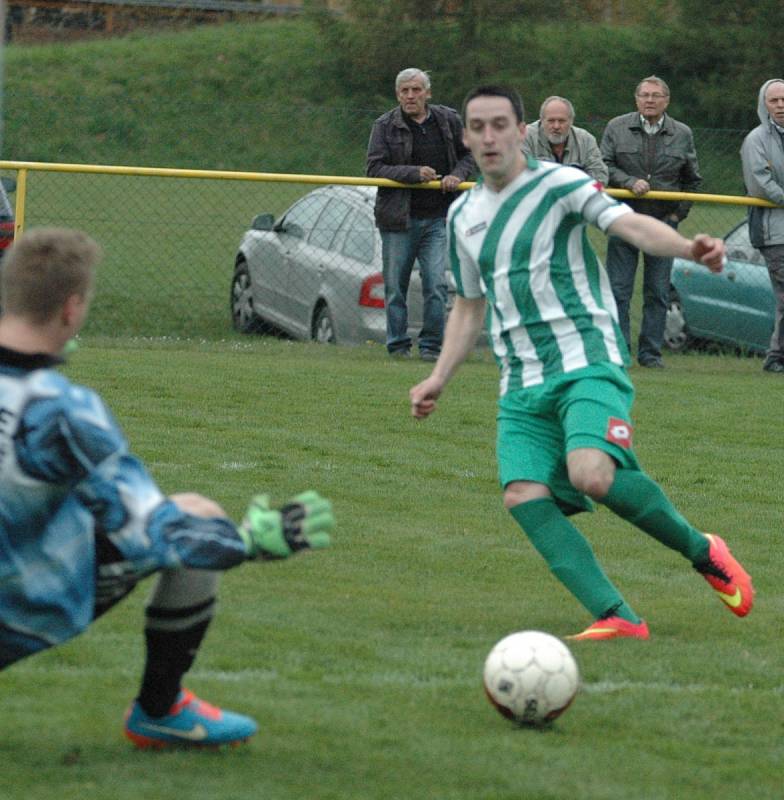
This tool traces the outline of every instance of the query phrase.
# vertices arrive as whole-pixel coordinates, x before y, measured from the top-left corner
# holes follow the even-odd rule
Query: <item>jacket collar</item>
[[[1,346],[0,347],[0,365],[8,367],[20,368],[29,371],[44,368],[50,368],[65,363],[63,358],[45,353],[25,353]]]
[[[408,128],[408,126],[404,118],[402,108],[398,105],[391,111],[391,119],[393,124],[399,127]],[[427,104],[428,117],[432,116],[438,123],[439,120],[437,112],[435,110],[433,105]]]
[[[674,125],[671,117],[665,112],[662,119],[660,133],[670,135],[674,135]],[[630,129],[634,129],[642,131],[644,130],[639,112],[636,111],[631,113]]]

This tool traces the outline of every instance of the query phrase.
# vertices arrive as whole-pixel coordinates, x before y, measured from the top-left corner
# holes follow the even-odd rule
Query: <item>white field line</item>
[[[720,684],[694,683],[683,684],[659,681],[600,681],[581,683],[580,690],[589,694],[609,694],[627,692],[686,694],[728,692],[732,694],[761,693],[784,696],[784,683],[771,687],[763,687],[752,684],[728,687]],[[354,678],[338,675],[327,675],[322,679],[324,684],[363,687],[401,686],[416,689],[437,689],[481,686],[481,676],[477,680],[457,677],[410,675],[403,673],[370,673]],[[28,674],[105,678],[120,676],[138,679],[139,673],[129,668],[111,669],[94,666],[48,664],[39,666],[29,662],[14,670]],[[286,675],[276,670],[242,669],[229,671],[193,668],[188,674],[190,679],[201,679],[226,683],[235,683],[246,681],[271,683],[286,680]]]

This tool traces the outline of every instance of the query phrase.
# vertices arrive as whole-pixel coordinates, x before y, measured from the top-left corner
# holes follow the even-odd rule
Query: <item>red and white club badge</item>
[[[632,439],[633,429],[630,423],[618,418],[611,417],[608,421],[606,440],[610,442],[626,449],[630,449],[632,445]]]

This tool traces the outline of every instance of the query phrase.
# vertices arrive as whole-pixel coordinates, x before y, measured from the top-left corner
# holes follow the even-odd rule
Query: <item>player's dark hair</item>
[[[517,91],[511,88],[499,85],[482,85],[474,88],[469,91],[464,100],[462,106],[462,115],[464,123],[466,122],[466,109],[469,102],[474,99],[481,96],[500,97],[508,99],[512,106],[518,123],[524,122],[524,107],[522,99]]]

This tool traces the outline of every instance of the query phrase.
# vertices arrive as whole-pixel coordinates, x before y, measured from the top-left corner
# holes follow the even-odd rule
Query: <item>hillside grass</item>
[[[561,636],[584,628],[589,617],[557,582],[501,506],[492,453],[497,372],[486,353],[478,354],[458,373],[434,418],[419,424],[408,415],[407,389],[426,374],[427,365],[386,360],[381,346],[341,349],[260,338],[199,343],[87,338],[67,368],[68,375],[102,390],[132,442],[166,492],[194,489],[216,497],[236,519],[251,494],[264,488],[277,502],[313,486],[333,500],[338,522],[332,549],[284,563],[247,565],[224,575],[218,615],[187,684],[209,700],[257,716],[262,730],[246,747],[224,753],[135,753],[121,735],[122,712],[136,690],[143,661],[141,625],[145,586],[78,639],[2,672],[3,724],[0,794],[5,800],[72,800],[95,797],[220,800],[378,800],[410,798],[449,800],[671,800],[676,797],[712,800],[730,787],[739,796],[773,800],[781,797],[780,727],[784,709],[779,632],[784,603],[779,577],[780,463],[771,424],[781,410],[781,379],[761,373],[755,360],[690,355],[670,357],[666,372],[635,369],[637,451],[643,463],[695,525],[722,533],[755,578],[759,602],[747,620],[733,618],[686,562],[604,510],[577,518],[608,572],[651,628],[652,640],[573,645],[583,684],[572,708],[548,731],[519,730],[498,715],[482,695],[481,666],[493,643],[514,629],[542,629]]]
[[[178,32],[145,30],[119,39],[36,46],[12,44],[5,49],[5,134],[2,157],[19,160],[352,175],[364,175],[367,140],[373,119],[394,105],[394,77],[400,69],[413,63],[432,72],[434,101],[459,107],[466,91],[478,82],[507,82],[520,90],[532,121],[543,99],[555,93],[570,97],[577,110],[577,122],[599,136],[610,117],[633,110],[633,89],[642,74],[662,74],[673,83],[671,114],[694,127],[707,193],[742,193],[738,150],[744,130],[756,125],[755,105],[758,77],[743,76],[732,84],[732,97],[743,92],[745,115],[723,102],[701,103],[716,91],[701,71],[678,81],[666,53],[679,43],[678,30],[653,30],[648,25],[626,26],[518,21],[483,26],[473,52],[459,39],[456,27],[446,22],[414,25],[406,21],[377,29],[349,25],[346,20],[325,25],[303,18],[206,26]],[[561,58],[562,53],[581,53],[578,60]]]
[[[316,173],[347,172],[353,174],[364,170],[364,153],[358,150],[358,130],[365,145],[374,113],[365,112],[359,127],[355,121],[364,114],[344,97],[325,97],[320,87],[322,49],[317,28],[303,20],[269,20],[262,23],[209,26],[178,32],[140,32],[120,39],[35,46],[8,45],[5,52],[5,128],[4,157],[19,160]]]

